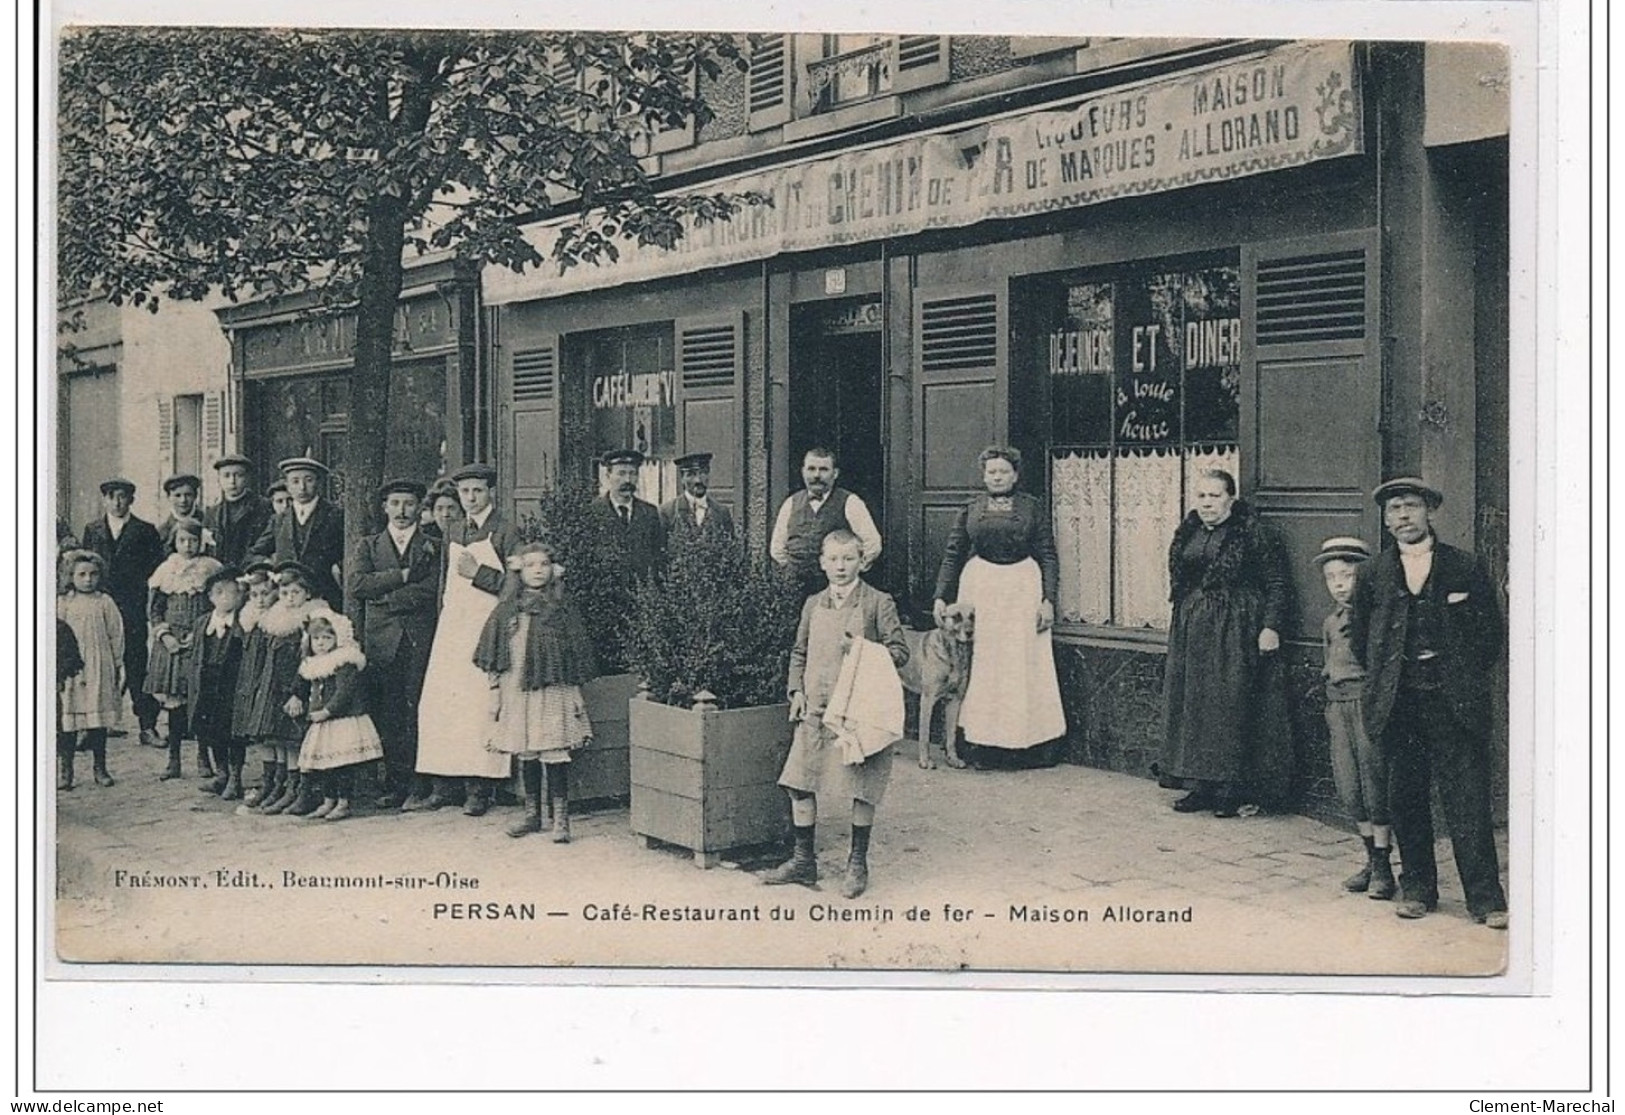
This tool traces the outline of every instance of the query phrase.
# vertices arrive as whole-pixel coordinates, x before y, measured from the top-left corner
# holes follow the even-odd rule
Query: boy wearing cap
[[[222,499],[206,508],[203,518],[206,531],[212,540],[215,556],[228,565],[240,565],[248,557],[250,548],[262,534],[273,516],[270,501],[251,490],[250,483],[252,464],[247,457],[235,454],[222,457],[213,464],[220,483]]]
[[[139,726],[141,743],[152,746],[163,746],[156,733],[158,702],[144,691],[148,650],[148,581],[165,557],[165,548],[155,527],[130,512],[137,487],[127,479],[113,477],[100,485],[105,515],[87,524],[82,534],[84,548],[99,554],[107,568],[104,588],[117,607],[123,622],[125,679]]]
[[[1345,809],[1355,821],[1366,851],[1366,865],[1342,883],[1346,890],[1380,900],[1392,899],[1397,889],[1390,862],[1391,840],[1386,763],[1363,727],[1361,696],[1365,678],[1364,649],[1354,638],[1354,610],[1359,566],[1371,556],[1363,540],[1351,537],[1327,538],[1316,557],[1334,606],[1323,622],[1323,675],[1326,680],[1326,716],[1334,781]]]
[[[271,520],[250,550],[253,555],[270,558],[278,563],[297,562],[309,571],[315,592],[335,610],[341,610],[343,597],[340,581],[344,552],[344,528],[342,511],[319,495],[319,483],[329,470],[324,464],[310,457],[298,457],[281,461],[278,465],[290,497],[289,509]]]
[[[1384,483],[1372,493],[1395,544],[1368,563],[1369,578],[1362,578],[1356,617],[1368,617],[1362,705],[1366,732],[1379,743],[1389,764],[1389,804],[1402,862],[1398,917],[1420,919],[1436,907],[1438,894],[1430,794],[1434,777],[1469,911],[1476,920],[1498,930],[1507,927],[1507,906],[1494,845],[1488,744],[1492,678],[1502,645],[1503,625],[1492,581],[1475,556],[1437,540],[1430,518],[1444,496],[1417,477],[1404,477]]]
[[[704,533],[729,538],[734,536],[734,526],[727,508],[710,500],[708,494],[712,453],[694,453],[677,458],[676,463],[682,492],[659,509],[668,545],[678,545],[687,537]]]
[[[388,783],[380,808],[399,808],[410,799],[427,797],[428,788],[416,773],[419,700],[435,631],[441,547],[421,525],[419,512],[426,486],[414,480],[397,479],[383,484],[378,493],[386,521],[385,530],[358,540],[347,569],[349,591],[363,606],[362,648],[368,664],[362,676],[370,682],[374,696],[370,706],[382,739]]]
[[[608,523],[620,546],[620,555],[605,555],[613,559],[617,558],[622,571],[631,579],[641,579],[663,569],[665,561],[666,532],[659,509],[636,496],[640,469],[646,459],[637,449],[618,449],[604,454],[601,460],[607,474],[608,490],[591,505],[593,514]]]
[[[173,549],[174,526],[177,521],[198,519],[197,508],[201,486],[200,478],[192,474],[176,474],[163,481],[162,489],[165,495],[169,510],[167,515],[158,525],[159,536],[166,552]],[[212,537],[206,535],[201,539],[202,553],[212,553]]]

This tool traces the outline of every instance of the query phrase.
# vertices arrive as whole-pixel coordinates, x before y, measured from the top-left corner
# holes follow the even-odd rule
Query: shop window
[[[609,450],[631,447],[647,457],[637,494],[656,505],[676,495],[675,458],[681,454],[677,410],[678,385],[672,321],[574,335],[571,340],[564,384],[564,452],[571,457],[572,473],[603,481],[597,462]]]
[[[1049,322],[1038,364],[1044,370],[1050,402],[1050,499],[1062,570],[1057,616],[1065,623],[1165,631],[1169,617],[1166,549],[1200,470],[1217,466],[1237,476],[1241,339],[1239,268],[1224,266],[1158,271],[1069,284],[1050,291]]]

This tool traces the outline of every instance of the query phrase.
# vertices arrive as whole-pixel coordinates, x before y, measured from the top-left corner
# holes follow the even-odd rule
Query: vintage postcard
[[[1532,58],[1512,40],[1090,36],[149,27],[66,25],[55,42],[53,246],[56,548],[42,547],[42,576],[56,578],[55,750],[39,741],[50,975],[93,979],[113,965],[484,967],[495,981],[552,969],[1454,977],[1453,990],[1504,989],[1532,954],[1537,866],[1528,819],[1534,777],[1532,487],[1508,463],[1534,436],[1529,280],[1535,232],[1514,210],[1532,194]]]

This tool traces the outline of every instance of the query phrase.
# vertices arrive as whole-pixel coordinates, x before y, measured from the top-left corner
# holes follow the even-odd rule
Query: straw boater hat
[[[284,476],[293,471],[308,471],[321,475],[326,475],[330,471],[326,465],[310,456],[301,456],[285,459],[279,462],[278,469]]]
[[[1370,551],[1362,539],[1348,536],[1327,538],[1321,545],[1320,551],[1313,560],[1319,566],[1333,560],[1339,560],[1357,564],[1370,558]]]
[[[1407,476],[1390,479],[1378,486],[1372,493],[1373,500],[1380,507],[1385,506],[1388,500],[1394,497],[1404,495],[1419,495],[1430,510],[1438,508],[1443,502],[1443,494],[1418,477]]]

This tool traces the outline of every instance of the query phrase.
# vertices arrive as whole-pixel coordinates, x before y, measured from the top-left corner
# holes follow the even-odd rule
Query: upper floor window
[[[870,34],[822,35],[822,57],[808,60],[806,98],[813,111],[820,111],[837,105],[866,99],[892,90],[896,37]]]
[[[853,104],[940,84],[948,80],[949,38],[935,35],[882,35],[766,34],[752,36],[749,73],[749,125],[752,132],[780,126],[793,120],[834,111]]]

